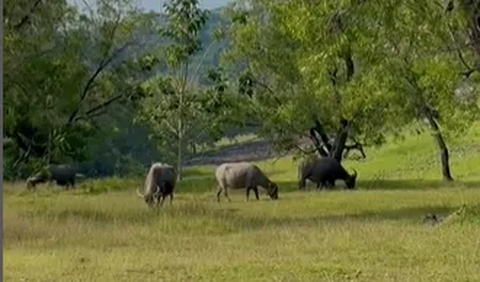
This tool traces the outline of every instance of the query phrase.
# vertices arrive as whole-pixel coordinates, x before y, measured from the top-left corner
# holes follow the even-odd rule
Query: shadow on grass
[[[286,217],[282,218],[246,217],[237,218],[235,221],[249,221],[245,228],[250,229],[257,229],[273,227],[304,227],[329,224],[333,224],[334,225],[352,221],[361,223],[372,222],[397,221],[407,221],[412,223],[423,224],[423,220],[426,214],[433,213],[439,216],[446,216],[460,207],[431,206],[429,207],[414,207],[374,211],[365,211],[357,213],[345,214],[335,214],[317,215],[309,217]]]
[[[410,180],[358,180],[358,188],[365,190],[392,190],[415,189],[435,189],[447,187],[459,187],[476,188],[480,188],[480,181],[465,181],[457,180],[453,182],[448,182],[440,180],[431,180],[414,179]]]
[[[170,223],[176,217],[177,227],[188,226],[187,222],[202,222],[206,224],[214,221],[219,230],[202,231],[202,233],[238,233],[247,230],[254,230],[283,227],[299,228],[304,227],[312,227],[329,224],[335,225],[345,223],[356,222],[360,223],[390,221],[405,221],[415,224],[423,224],[424,215],[432,213],[442,217],[446,216],[461,207],[436,205],[418,207],[396,208],[377,210],[366,210],[358,212],[350,212],[344,213],[340,210],[337,214],[321,213],[311,215],[299,214],[288,214],[276,217],[268,216],[255,216],[242,214],[240,209],[228,203],[223,203],[218,206],[213,206],[205,202],[188,203],[169,205],[159,209],[142,209],[115,211],[96,209],[90,209],[66,208],[55,210],[40,209],[22,212],[21,216],[28,218],[43,218],[50,221],[61,222],[69,221],[99,224],[103,226],[107,224],[153,224],[162,219]],[[184,232],[199,233],[198,228],[192,226],[188,230],[180,229]]]
[[[453,182],[447,182],[439,180],[422,180],[418,179],[406,180],[359,180],[356,185],[355,190],[426,190],[444,188],[453,187],[480,188],[480,181],[461,181],[457,180]],[[288,181],[284,182],[278,182],[281,192],[289,192],[298,191],[298,182],[294,181]],[[344,181],[338,180],[334,188],[329,188],[332,190],[342,190],[346,188]],[[306,189],[311,191],[316,189],[316,184],[307,181]]]

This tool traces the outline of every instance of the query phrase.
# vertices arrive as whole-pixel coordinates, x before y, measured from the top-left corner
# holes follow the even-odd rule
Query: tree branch
[[[311,128],[310,131],[310,137],[316,149],[320,156],[325,157],[329,156],[329,152],[322,147],[322,143],[318,139],[316,135],[316,130],[315,128]]]
[[[100,110],[105,110],[106,106],[107,107],[116,101],[124,97],[124,94],[120,94],[116,96],[115,96],[101,104],[96,106],[85,112],[85,114],[79,117],[75,118],[74,122],[75,121],[79,121],[78,120],[91,118],[95,116],[99,116],[100,114],[96,113]],[[104,113],[103,111],[102,115]]]
[[[162,119],[162,121],[171,131],[173,133],[177,136],[178,136],[178,134],[177,130],[173,127],[171,123],[169,123],[166,119]]]
[[[311,130],[311,136],[312,134],[312,129],[314,133],[313,135],[315,136],[315,132],[318,133],[325,147],[327,148],[328,152],[330,152],[331,151],[333,146],[331,144],[327,134],[323,126],[320,122],[317,116],[315,116],[314,119],[314,126]]]
[[[34,12],[35,10],[42,1],[43,0],[36,0],[36,1],[33,6],[30,10],[29,13],[24,16],[19,23],[14,26],[14,29],[19,30],[24,24],[28,22],[29,19]]]
[[[342,154],[345,147],[345,143],[348,136],[348,132],[350,127],[350,122],[349,124],[348,120],[342,119],[341,122],[341,127],[338,132],[335,139],[334,144],[334,146],[330,153],[330,157],[332,157],[341,162],[342,158]]]
[[[83,115],[76,118],[75,121],[85,120],[92,119],[96,117],[100,116],[106,113],[106,111],[104,110],[102,111],[100,111],[96,113],[88,115],[88,116]]]
[[[363,159],[367,158],[366,157],[366,155],[363,149],[363,145],[360,143],[354,138],[352,138],[354,142],[354,144],[350,145],[345,145],[344,148],[345,149],[344,158],[348,158],[347,157],[351,150],[358,150],[361,154]]]
[[[455,36],[454,35],[453,30],[450,24],[447,24],[450,36],[453,42],[456,46],[455,50],[462,64],[466,67],[467,71],[460,73],[463,75],[467,78],[474,72],[476,71],[476,70],[469,66],[465,59],[464,59],[463,55],[461,51],[461,47],[456,40]]]
[[[68,120],[67,125],[71,125],[76,120],[76,116],[77,116],[81,108],[81,106],[85,100],[89,92],[93,86],[95,81],[102,71],[115,59],[117,55],[129,46],[130,44],[128,41],[127,43],[123,45],[123,46],[116,49],[109,57],[102,60],[96,70],[92,75],[87,82],[87,83],[82,92],[79,103],[77,105],[76,109],[73,111]]]
[[[345,50],[344,58],[347,70],[347,76],[346,80],[347,82],[351,80],[354,74],[355,70],[354,66],[354,62],[352,56],[351,46],[349,45],[347,48],[346,52]]]
[[[206,57],[207,54],[212,46],[214,45],[215,41],[212,41],[209,46],[208,46],[203,54],[203,55],[200,61],[196,67],[194,72],[189,83],[187,84],[191,85],[194,81],[197,76],[197,74]]]
[[[274,99],[280,107],[281,104],[282,105],[281,101],[275,96],[275,92],[266,84],[260,81],[256,78],[252,76],[250,76],[250,78],[254,84],[258,84],[256,85],[260,86],[266,90],[272,95]]]

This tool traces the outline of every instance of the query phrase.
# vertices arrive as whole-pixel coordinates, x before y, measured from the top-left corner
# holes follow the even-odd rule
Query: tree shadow
[[[453,182],[448,182],[440,180],[425,180],[421,179],[401,180],[397,180],[393,179],[389,180],[379,180],[367,179],[367,180],[358,180],[354,190],[386,190],[384,191],[393,190],[427,190],[451,187],[480,188],[480,181],[463,181],[457,180]],[[286,181],[278,183],[281,192],[291,192],[298,191],[298,181]],[[336,187],[325,189],[331,191],[340,191],[346,189],[345,183],[341,180],[336,181]],[[307,180],[306,189],[308,191],[321,191],[320,189],[316,190],[316,184],[315,184]]]
[[[401,221],[406,221],[415,224],[425,224],[424,218],[428,214],[434,214],[438,217],[445,217],[460,207],[431,206],[429,207],[413,207],[374,211],[374,210],[357,213],[337,214],[321,214],[307,217],[297,216],[299,217],[291,216],[277,217],[273,218],[269,217],[263,217],[247,216],[239,214],[237,210],[232,210],[228,213],[229,219],[229,223],[237,226],[236,231],[239,232],[246,230],[255,230],[276,227],[285,227],[298,228],[312,226],[319,226],[329,224],[336,224],[349,223],[353,221],[364,223],[368,222]],[[218,219],[224,220],[224,213],[218,212]]]
[[[457,187],[476,188],[480,188],[480,181],[464,181],[458,180],[451,182],[444,181],[440,180],[427,180],[419,179],[397,180],[393,179],[385,180],[358,180],[357,185],[358,189],[367,190],[404,190],[413,189],[418,190],[424,189],[426,190],[431,189],[435,189],[449,187]]]

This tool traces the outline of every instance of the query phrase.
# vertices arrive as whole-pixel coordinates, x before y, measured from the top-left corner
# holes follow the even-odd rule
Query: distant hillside
[[[200,33],[200,36],[202,44],[202,49],[193,59],[191,63],[191,70],[192,74],[200,64],[200,66],[197,72],[197,77],[200,83],[204,84],[207,83],[206,77],[207,71],[211,68],[216,68],[219,64],[222,52],[228,45],[227,40],[217,41],[213,38],[213,32],[220,27],[227,24],[226,20],[222,18],[222,8],[210,10],[210,18]],[[167,39],[161,37],[157,30],[147,30],[136,35],[136,41],[141,43],[139,47],[126,53],[124,59],[126,56],[131,57],[137,57],[146,52],[163,44],[167,44]],[[167,18],[165,14],[154,13],[158,18],[158,24],[161,26],[167,23]],[[168,72],[168,69],[165,67],[159,71],[162,73]]]
[[[233,1],[229,0],[201,0],[200,3],[202,6],[208,9],[216,9],[216,8],[225,6],[229,3]]]

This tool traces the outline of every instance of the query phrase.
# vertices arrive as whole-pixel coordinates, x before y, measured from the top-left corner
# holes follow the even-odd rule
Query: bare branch
[[[116,31],[120,23],[121,19],[121,14],[119,13],[116,18],[111,32],[109,36],[109,45],[107,49],[107,53],[103,59],[102,59],[97,68],[87,82],[83,90],[81,95],[80,100],[76,108],[70,116],[68,120],[67,125],[69,125],[75,121],[79,111],[89,92],[93,86],[96,79],[100,74],[116,57],[120,53],[132,43],[128,42],[122,46],[113,51],[111,55],[108,55],[110,49],[112,48]],[[87,6],[91,10],[90,6],[84,1]]]
[[[84,4],[88,9],[91,15],[95,14],[94,13],[93,10],[90,5],[86,0],[82,0],[82,1]]]
[[[321,156],[325,157],[329,155],[329,153],[322,145],[320,141],[317,137],[315,128],[311,128],[310,131],[310,137],[316,149]]]
[[[106,113],[106,112],[107,111],[103,110],[101,111],[100,111],[94,114],[91,114],[87,116],[83,115],[76,118],[75,121],[86,120],[92,119],[96,117],[100,116]]]
[[[42,1],[43,0],[36,0],[36,1],[33,6],[30,10],[29,13],[24,16],[19,23],[14,26],[15,29],[18,30],[26,23],[27,23],[29,19],[34,12],[35,10]]]
[[[450,36],[453,42],[456,46],[455,51],[456,51],[459,58],[463,65],[466,67],[467,71],[460,73],[463,75],[467,77],[468,78],[475,70],[471,67],[468,64],[464,58],[462,53],[461,51],[461,47],[456,40],[453,30],[450,24],[447,24]]]
[[[348,158],[347,157],[351,150],[358,150],[361,154],[364,159],[366,158],[366,155],[363,149],[363,145],[356,140],[357,139],[352,138],[354,142],[354,144],[350,145],[345,145],[344,148],[345,149],[344,158]]]
[[[115,96],[101,104],[96,106],[89,110],[85,112],[85,114],[81,116],[74,119],[74,121],[77,121],[82,119],[86,119],[93,118],[91,117],[102,115],[98,113],[98,111],[102,111],[102,114],[105,113],[105,109],[110,105],[121,98],[124,97],[124,94],[120,94],[116,96]]]
[[[77,107],[74,111],[70,116],[68,120],[67,125],[72,124],[74,121],[80,110],[81,106],[85,100],[89,92],[92,88],[94,84],[95,81],[100,74],[116,57],[116,56],[129,46],[132,43],[128,42],[127,43],[122,46],[123,47],[118,48],[107,58],[103,60],[102,61],[99,65],[96,70],[92,75],[87,82],[87,83],[82,92],[79,103],[78,102]]]
[[[205,59],[207,54],[212,46],[214,45],[215,41],[212,41],[209,46],[208,46],[203,54],[203,55],[200,61],[195,69],[194,73],[193,74],[190,83],[189,81],[189,85],[193,82],[196,77],[199,70]]]
[[[256,84],[259,86],[260,86],[265,89],[272,94],[272,96],[277,103],[278,105],[282,105],[281,101],[275,96],[275,92],[266,84],[253,77],[250,78],[254,81],[252,82]]]

